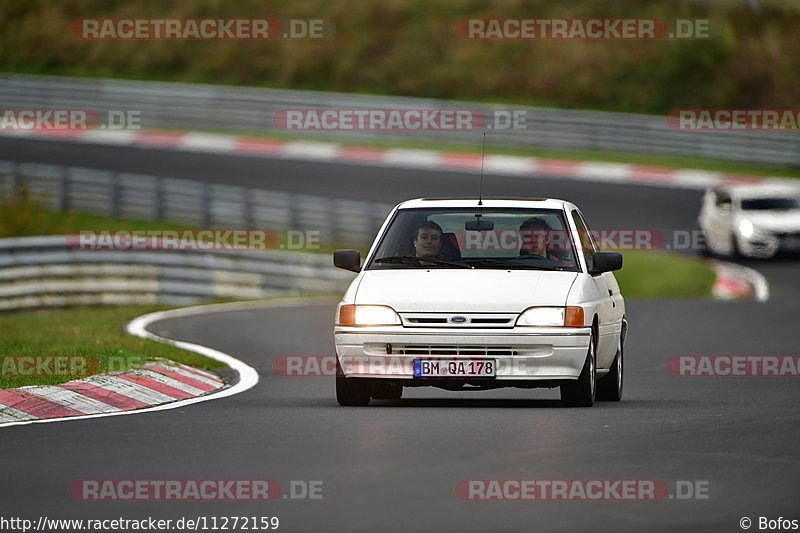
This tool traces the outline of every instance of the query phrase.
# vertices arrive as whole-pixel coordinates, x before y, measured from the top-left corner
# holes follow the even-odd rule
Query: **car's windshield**
[[[400,209],[392,220],[367,268],[376,269],[399,268],[459,268],[556,270],[579,271],[572,239],[561,210],[553,209],[531,209],[513,208],[497,209],[439,208],[435,209]]]
[[[741,202],[742,210],[749,211],[791,210],[800,209],[800,199],[792,197],[765,197],[761,198],[757,198],[743,199]]]

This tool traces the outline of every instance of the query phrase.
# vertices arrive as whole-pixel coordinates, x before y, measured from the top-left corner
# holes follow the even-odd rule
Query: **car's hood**
[[[748,220],[758,229],[776,232],[791,232],[800,231],[800,211],[794,209],[793,211],[775,212],[743,211],[740,215],[740,220]]]
[[[389,270],[369,270],[364,272],[355,297],[355,304],[386,304],[399,312],[518,312],[535,305],[560,306],[565,305],[568,293],[578,273],[558,271],[476,269],[393,269]]]

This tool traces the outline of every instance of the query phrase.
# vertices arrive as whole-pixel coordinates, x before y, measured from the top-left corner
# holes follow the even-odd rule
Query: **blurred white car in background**
[[[735,185],[715,187],[706,191],[698,221],[705,238],[707,250],[716,255],[770,258],[781,252],[800,252],[800,186],[771,185]]]

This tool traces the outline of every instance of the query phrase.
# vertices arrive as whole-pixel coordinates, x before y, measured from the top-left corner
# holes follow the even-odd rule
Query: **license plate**
[[[487,378],[496,376],[496,361],[492,359],[416,359],[414,362],[414,377],[480,377]]]
[[[784,248],[791,251],[800,250],[800,236],[793,235],[784,238]]]

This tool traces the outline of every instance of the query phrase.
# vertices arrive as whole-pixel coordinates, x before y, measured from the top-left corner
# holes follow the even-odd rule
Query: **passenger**
[[[520,252],[520,256],[531,255],[537,255],[549,260],[559,263],[560,265],[572,267],[572,263],[564,260],[552,252],[551,247],[551,235],[553,231],[544,219],[537,217],[532,217],[524,220],[520,227],[521,247]]]

